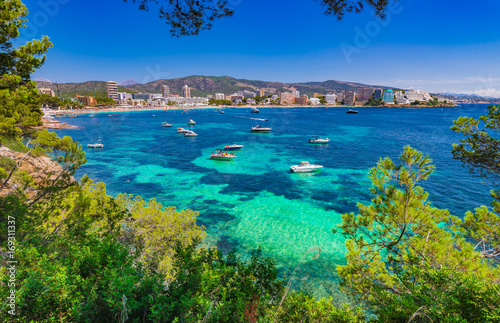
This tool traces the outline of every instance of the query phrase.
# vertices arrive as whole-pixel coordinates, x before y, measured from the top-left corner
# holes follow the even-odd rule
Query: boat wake
[[[239,118],[243,118],[255,120],[262,121],[268,121],[268,119],[256,118],[247,117],[243,116],[233,116]]]

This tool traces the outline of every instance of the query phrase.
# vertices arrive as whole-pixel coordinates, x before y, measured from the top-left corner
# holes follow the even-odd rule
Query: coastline
[[[245,109],[256,108],[260,109],[273,108],[374,108],[441,108],[451,108],[460,106],[456,104],[452,105],[441,104],[436,106],[420,105],[398,105],[376,106],[362,106],[358,105],[354,106],[340,105],[316,105],[310,106],[288,105],[279,105],[275,106],[263,105],[226,106],[196,106],[184,107],[164,106],[160,107],[144,106],[134,107],[130,106],[97,108],[85,109],[61,110],[55,111],[54,115],[85,114],[114,113],[126,112],[143,111],[191,110],[204,109]]]

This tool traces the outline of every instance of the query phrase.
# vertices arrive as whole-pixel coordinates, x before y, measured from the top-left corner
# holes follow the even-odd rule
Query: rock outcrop
[[[0,146],[0,156],[12,159],[17,163],[22,159],[22,160],[16,171],[26,171],[33,179],[37,188],[46,185],[47,181],[51,181],[57,178],[57,177],[64,169],[55,161],[48,157],[44,156],[36,157],[28,154],[25,158],[25,153],[16,152],[4,146]],[[13,179],[14,175],[0,192],[0,196],[5,196],[17,189],[18,186]],[[31,189],[29,195],[37,194],[35,190]],[[3,180],[0,185],[3,185]]]

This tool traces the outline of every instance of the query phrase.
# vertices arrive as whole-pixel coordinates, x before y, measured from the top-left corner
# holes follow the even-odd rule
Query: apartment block
[[[344,105],[353,106],[355,106],[354,105],[356,98],[356,93],[352,91],[350,91],[345,93],[344,101]]]
[[[112,81],[108,81],[107,84],[107,97],[110,98],[117,100],[118,98],[118,86],[116,82]]]

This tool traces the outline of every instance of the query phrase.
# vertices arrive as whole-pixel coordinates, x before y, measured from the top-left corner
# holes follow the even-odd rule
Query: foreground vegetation
[[[28,76],[46,60],[44,54],[51,45],[48,39],[35,40],[20,48],[12,49],[11,40],[17,37],[27,12],[20,0],[0,0],[0,47],[2,58],[0,88],[0,140],[2,145],[19,152],[24,160],[39,156],[49,156],[61,166],[43,178],[35,178],[23,168],[20,159],[0,158],[0,300],[0,322],[410,322],[500,322],[499,262],[500,258],[500,192],[492,191],[493,209],[482,207],[461,218],[434,207],[427,201],[428,195],[418,184],[430,177],[434,169],[429,157],[407,146],[397,162],[384,158],[370,171],[372,202],[366,205],[359,204],[357,213],[344,214],[342,223],[333,233],[345,235],[348,252],[346,264],[337,268],[342,281],[342,288],[356,306],[347,305],[336,307],[333,299],[316,299],[302,292],[290,290],[287,282],[279,279],[274,261],[263,256],[260,250],[253,250],[249,261],[242,261],[233,253],[223,255],[218,250],[201,245],[206,231],[195,222],[198,214],[191,210],[180,210],[126,194],[113,198],[106,194],[106,184],[94,182],[86,177],[77,182],[71,177],[86,161],[82,147],[68,137],[61,138],[44,130],[35,132],[32,127],[40,124],[40,97]],[[487,115],[478,120],[463,117],[456,121],[452,130],[466,137],[453,148],[454,159],[462,160],[473,171],[487,179],[497,180],[498,174],[500,107],[491,106]],[[310,261],[319,255],[314,252],[306,255]]]

